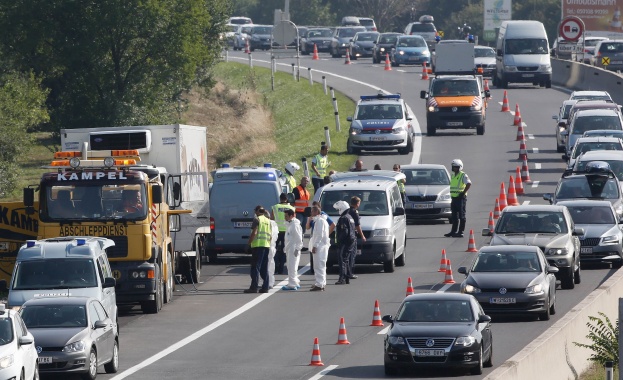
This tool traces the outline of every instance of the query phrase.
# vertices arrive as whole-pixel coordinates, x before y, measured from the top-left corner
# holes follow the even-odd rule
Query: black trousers
[[[456,197],[451,199],[451,219],[452,226],[451,233],[463,233],[465,228],[466,220],[466,207],[467,197]]]
[[[285,231],[279,231],[276,243],[276,251],[274,259],[275,263],[275,274],[283,274],[284,270],[284,266],[286,262],[286,255],[284,249],[285,242],[284,241],[285,235]]]
[[[342,281],[349,278],[353,275],[352,270],[352,261],[356,255],[357,245],[355,240],[352,244],[338,245],[339,273],[339,280]]]
[[[324,186],[324,178],[319,178],[313,177],[311,178],[314,189],[314,193],[315,192],[320,188]]]

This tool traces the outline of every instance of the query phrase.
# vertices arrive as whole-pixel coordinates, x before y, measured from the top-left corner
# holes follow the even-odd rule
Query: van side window
[[[101,261],[101,256],[99,259],[98,257],[97,264],[98,272],[100,279],[100,281],[103,285],[105,276],[104,274]]]
[[[397,186],[393,186],[392,188],[391,195],[393,208],[394,210],[398,207],[404,207],[402,203],[402,198],[400,194],[400,192]]]

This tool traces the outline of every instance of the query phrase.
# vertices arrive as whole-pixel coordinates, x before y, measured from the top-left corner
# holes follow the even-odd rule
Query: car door
[[[103,288],[101,301],[105,309],[112,319],[116,320],[117,313],[116,308],[116,296],[115,287],[111,287],[107,288]],[[98,271],[100,275],[100,279],[103,285],[105,277],[113,277],[106,254],[103,254],[98,257],[97,261]]]
[[[105,355],[103,359],[107,361],[112,358],[114,342],[116,333],[114,324],[116,323],[111,319],[109,315],[100,302],[94,300],[94,305],[97,312],[99,316],[99,320],[106,322],[106,327],[104,328],[103,339],[104,349]]]
[[[477,323],[477,327],[480,332],[482,336],[482,345],[484,357],[488,358],[490,354],[492,347],[492,342],[491,321],[481,323]],[[475,298],[472,301],[472,306],[477,312],[476,318],[478,319],[481,316],[486,314],[480,305]]]
[[[556,290],[556,279],[554,273],[548,273],[548,267],[549,265],[543,253],[539,251],[538,255],[541,267],[548,284],[549,289],[550,301],[550,305],[555,304]]]
[[[34,377],[35,370],[37,366],[38,355],[35,346],[34,341],[34,337],[29,333],[25,324],[18,313],[15,313],[14,318],[14,331],[20,331],[20,335],[29,337],[33,340],[33,344],[18,345],[18,350],[23,358],[22,364],[24,365],[25,373],[25,377],[28,379],[33,379]]]
[[[106,321],[106,315],[104,312],[104,320],[99,314],[96,305],[102,305],[96,300],[91,300],[87,309],[89,316],[90,333],[92,341],[95,343],[98,354],[98,362],[106,361],[112,354],[112,348],[108,342],[112,333],[112,328],[110,320]],[[107,323],[107,327],[96,329],[95,324],[98,320]]]
[[[389,194],[389,198],[391,209],[392,216],[393,220],[392,231],[394,236],[396,240],[397,247],[396,248],[397,253],[400,252],[404,252],[406,241],[406,216],[403,211],[403,215],[396,215],[396,210],[399,208],[404,208],[401,195],[397,185],[393,185],[390,189]]]

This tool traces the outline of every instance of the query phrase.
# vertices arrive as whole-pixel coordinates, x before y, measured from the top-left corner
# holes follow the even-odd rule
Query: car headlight
[[[430,52],[429,51],[425,51],[421,53],[421,56],[427,57],[430,56]]]
[[[515,66],[504,66],[504,70],[508,72],[515,72],[517,71],[517,67]]]
[[[611,236],[607,236],[602,238],[601,240],[601,244],[604,245],[606,245],[617,244],[619,240],[617,235],[612,235]]]
[[[404,345],[405,343],[404,339],[403,337],[395,336],[389,336],[388,339],[389,344],[394,345]]]
[[[384,46],[383,48],[382,46],[380,49],[381,52],[384,52],[385,50]]]
[[[398,53],[399,55],[403,55],[406,53],[403,51],[399,51]]]
[[[474,344],[476,340],[474,337],[470,336],[461,336],[463,337],[458,337],[455,343],[455,346],[459,346],[468,347]]]
[[[615,211],[617,214],[618,215],[623,215],[623,205],[619,204],[615,206]]]
[[[13,365],[14,361],[14,355],[12,354],[4,357],[0,358],[0,369],[5,369]]]
[[[476,287],[472,285],[467,284],[463,289],[465,293],[472,294],[481,293],[481,289]]]
[[[429,106],[428,108],[428,112],[438,112],[439,110],[438,108],[433,106]]]
[[[479,104],[475,106],[471,106],[470,109],[470,110],[475,111],[481,111],[482,109],[482,104]]]
[[[551,65],[547,65],[548,64],[544,65],[540,65],[539,70],[539,71],[550,72],[551,72]]]
[[[361,134],[362,130],[363,129],[355,128],[351,127],[350,130],[350,134],[352,135],[356,135]]]
[[[541,284],[537,284],[532,286],[527,287],[524,293],[529,294],[539,294],[543,293],[543,287]]]
[[[451,195],[449,194],[444,194],[446,195],[441,195],[439,198],[440,201],[447,201],[451,200]]]
[[[567,249],[561,248],[549,248],[547,252],[548,255],[566,255],[567,253]]]
[[[84,351],[86,347],[85,343],[81,339],[81,341],[74,342],[67,345],[61,350],[64,352],[79,352]]]
[[[382,229],[377,229],[373,230],[372,235],[372,237],[383,236],[390,236],[390,229],[384,228]]]
[[[346,43],[342,43],[341,46],[344,47],[348,45]]]
[[[392,134],[400,134],[404,132],[406,130],[402,127],[398,127],[393,129],[392,130]]]

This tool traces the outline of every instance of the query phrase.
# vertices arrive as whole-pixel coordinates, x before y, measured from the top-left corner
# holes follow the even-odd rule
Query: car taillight
[[[215,219],[212,217],[210,217],[210,229],[213,230],[215,229]]]

